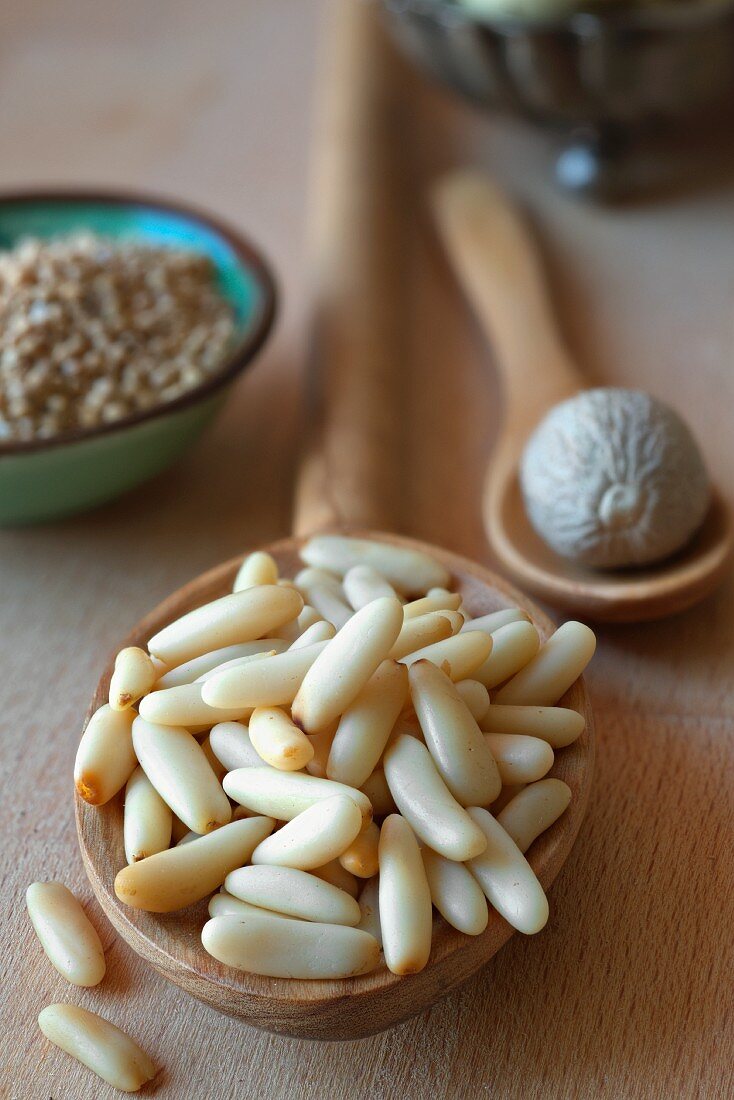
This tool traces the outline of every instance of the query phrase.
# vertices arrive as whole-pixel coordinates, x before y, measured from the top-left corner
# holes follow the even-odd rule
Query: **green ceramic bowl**
[[[114,238],[134,237],[155,243],[187,247],[207,253],[215,265],[219,289],[234,309],[237,324],[235,344],[219,371],[204,384],[173,401],[109,425],[66,435],[56,440],[0,444],[0,525],[5,526],[47,521],[94,507],[115,497],[168,467],[195,441],[220,408],[234,379],[253,359],[270,330],[275,312],[275,290],[272,276],[258,252],[238,234],[207,215],[161,199],[88,192],[26,193],[0,195],[0,248],[9,248],[22,236],[52,237],[84,228]]]

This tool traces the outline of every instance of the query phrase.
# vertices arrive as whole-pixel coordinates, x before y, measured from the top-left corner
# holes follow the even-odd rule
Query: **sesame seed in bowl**
[[[274,282],[257,252],[237,234],[209,217],[161,200],[90,194],[30,194],[0,197],[0,354],[0,525],[39,522],[95,506],[163,470],[184,452],[218,411],[235,376],[251,361],[270,329],[274,312]]]

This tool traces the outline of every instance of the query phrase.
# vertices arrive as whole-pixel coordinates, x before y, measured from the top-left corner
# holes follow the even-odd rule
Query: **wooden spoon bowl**
[[[584,567],[559,556],[540,537],[530,523],[524,504],[516,468],[504,483],[498,483],[492,467],[484,503],[485,526],[492,534],[493,547],[498,559],[511,576],[535,595],[574,616],[608,622],[634,622],[654,620],[684,611],[712,593],[731,569],[732,549],[732,528],[730,511],[716,493],[701,527],[688,545],[671,557],[648,567],[599,571]]]
[[[264,1030],[301,1038],[340,1040],[361,1038],[383,1030],[427,1009],[485,965],[512,935],[513,929],[492,909],[487,930],[478,937],[464,936],[436,917],[430,964],[420,974],[400,978],[383,965],[367,975],[340,981],[299,981],[264,977],[227,968],[206,953],[199,937],[206,918],[206,903],[164,915],[132,909],[120,902],[112,889],[116,872],[126,864],[123,843],[123,794],[101,808],[93,808],[76,796],[76,820],[81,851],[90,883],[107,916],[124,939],[163,976],[211,1006]],[[586,810],[594,762],[593,714],[583,680],[576,682],[560,703],[585,715],[586,730],[576,743],[558,752],[551,774],[566,781],[574,795],[566,813],[532,845],[527,858],[546,890],[551,885],[570,852]],[[357,535],[429,552],[447,567],[471,614],[478,615],[510,606],[525,608],[545,640],[555,628],[549,618],[523,595],[495,574],[457,555],[402,537],[358,530]],[[178,590],[144,618],[120,645],[145,645],[152,633],[189,610],[229,592],[240,561],[239,557],[217,566]],[[293,576],[301,564],[298,552],[305,539],[288,538],[267,547],[284,576]],[[90,705],[90,714],[107,700],[113,660],[108,661]]]
[[[555,405],[579,393],[587,384],[569,354],[557,328],[541,262],[531,232],[511,202],[490,180],[473,172],[460,172],[444,181],[434,192],[434,208],[440,232],[460,281],[495,354],[504,396],[504,418],[485,479],[483,510],[487,536],[500,563],[519,584],[538,597],[577,616],[602,621],[631,622],[655,619],[685,610],[712,592],[731,568],[733,540],[731,515],[722,500],[715,496],[698,534],[674,556],[648,567],[597,571],[559,556],[536,534],[525,511],[518,474],[523,449],[534,428]]]

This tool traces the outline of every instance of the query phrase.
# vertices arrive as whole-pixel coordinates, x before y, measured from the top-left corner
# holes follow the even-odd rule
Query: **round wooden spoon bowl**
[[[120,935],[163,976],[206,1003],[249,1024],[279,1034],[322,1040],[358,1039],[379,1032],[427,1009],[485,965],[512,935],[513,929],[492,909],[487,930],[477,938],[461,934],[436,917],[431,961],[420,974],[397,978],[384,965],[364,976],[338,981],[272,979],[227,968],[206,953],[199,937],[207,916],[205,903],[163,916],[126,907],[115,895],[113,885],[116,873],[126,863],[123,845],[123,794],[101,808],[93,808],[76,796],[76,820],[83,861],[95,894]],[[584,714],[587,729],[576,743],[558,752],[551,774],[564,780],[574,792],[569,809],[529,850],[528,859],[546,890],[551,885],[570,852],[586,809],[594,762],[593,714],[583,680],[578,680],[560,703]],[[367,531],[354,534],[430,552],[450,570],[455,584],[473,616],[512,606],[524,607],[545,639],[553,631],[553,624],[533,603],[495,574],[463,558],[410,539]],[[182,614],[229,591],[241,559],[235,559],[214,568],[184,586],[153,610],[119,645],[144,645],[153,633]],[[301,566],[298,550],[305,540],[290,537],[268,547],[284,576],[293,576]],[[113,665],[109,660],[90,704],[90,714],[106,701]]]

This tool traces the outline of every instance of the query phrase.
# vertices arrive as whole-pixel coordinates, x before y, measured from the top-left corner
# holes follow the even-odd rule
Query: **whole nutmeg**
[[[682,547],[701,525],[710,501],[710,485],[703,459],[690,430],[673,410],[644,392],[619,388],[601,388],[585,391],[553,408],[540,423],[525,448],[520,467],[521,486],[528,518],[539,535],[558,554],[589,566],[607,568],[642,565],[661,560]]]

